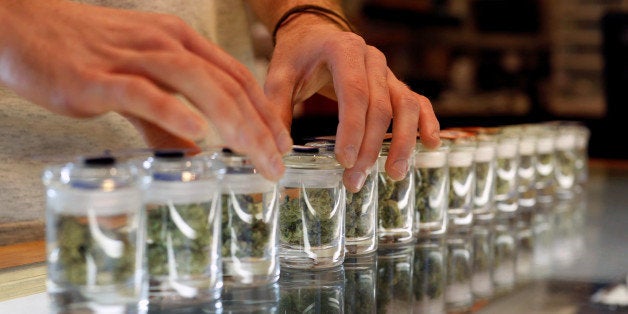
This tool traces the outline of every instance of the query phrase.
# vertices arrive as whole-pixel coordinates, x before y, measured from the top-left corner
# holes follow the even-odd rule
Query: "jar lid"
[[[332,170],[343,169],[339,162],[331,154],[321,153],[320,148],[316,147],[308,146],[294,145],[292,151],[284,157],[284,163],[287,169],[293,169]]]
[[[138,170],[130,164],[118,162],[113,156],[107,155],[100,155],[98,156],[82,157],[77,161],[58,166],[52,166],[45,169],[42,179],[45,186],[58,185],[66,186],[72,189],[98,191],[111,191],[136,185],[138,181]]]
[[[201,154],[197,156],[188,156],[184,150],[156,150],[142,165],[154,181],[179,182],[189,182],[210,179],[215,177],[220,173],[224,171],[224,168],[207,155]]]

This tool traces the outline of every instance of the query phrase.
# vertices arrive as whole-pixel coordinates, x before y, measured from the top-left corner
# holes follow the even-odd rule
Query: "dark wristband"
[[[277,22],[273,30],[272,35],[273,45],[276,44],[276,36],[278,31],[288,20],[291,17],[298,14],[312,14],[320,16],[332,22],[337,25],[342,29],[352,32],[355,32],[350,22],[344,17],[338,13],[330,9],[321,6],[315,5],[300,5],[292,8],[283,14]]]

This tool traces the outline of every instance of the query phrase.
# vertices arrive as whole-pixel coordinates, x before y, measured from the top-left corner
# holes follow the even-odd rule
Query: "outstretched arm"
[[[339,121],[336,140],[336,154],[339,161],[346,169],[344,178],[345,185],[352,191],[358,190],[365,180],[366,170],[375,163],[386,132],[392,120],[393,137],[388,159],[385,166],[388,173],[393,179],[402,179],[407,171],[411,154],[416,143],[416,133],[419,129],[422,142],[429,147],[437,147],[440,142],[438,135],[439,125],[430,102],[427,98],[411,91],[408,87],[396,78],[387,65],[386,59],[382,52],[366,43],[362,37],[350,31],[346,23],[332,16],[308,13],[295,13],[278,26],[276,33],[276,43],[265,86],[265,91],[272,104],[279,106],[284,123],[289,127],[292,119],[292,106],[316,93],[320,93],[338,101],[339,111]],[[332,10],[342,15],[341,7],[336,0],[249,0],[250,4],[263,23],[272,31],[285,12],[298,5],[315,5]]]

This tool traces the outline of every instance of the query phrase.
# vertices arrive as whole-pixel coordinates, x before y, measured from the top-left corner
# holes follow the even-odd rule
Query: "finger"
[[[391,101],[387,79],[388,69],[384,55],[378,50],[373,47],[368,47],[369,51],[366,58],[366,63],[368,83],[370,95],[369,107],[367,112],[365,133],[361,145],[358,157],[354,167],[346,170],[344,177],[345,185],[351,192],[357,192],[362,186],[364,182],[368,171],[376,161],[379,155],[383,140],[391,120],[393,112],[392,113]]]
[[[440,138],[439,134],[440,128],[439,122],[434,112],[433,107],[429,99],[421,95],[417,95],[419,99],[419,129],[420,137],[422,144],[431,149],[436,148],[440,145]]]
[[[152,123],[130,116],[125,116],[130,123],[141,133],[145,141],[151,148],[162,149],[184,149],[193,152],[199,152],[200,148],[192,141],[186,140],[173,135],[162,128]]]
[[[291,127],[293,112],[293,95],[296,78],[295,72],[287,67],[279,66],[272,62],[271,62],[264,87],[265,93],[272,105],[275,109],[284,127],[289,130]]]
[[[367,77],[365,54],[367,53],[363,39],[356,35],[347,33],[341,43],[335,42],[339,47],[334,46],[330,47],[331,53],[328,62],[339,104],[339,122],[337,130],[337,138],[335,150],[338,161],[346,168],[352,168],[356,162],[364,135],[366,116],[369,104],[369,85]]]
[[[148,76],[172,90],[179,91],[210,119],[215,125],[224,142],[237,152],[247,154],[259,169],[261,174],[272,180],[278,180],[284,172],[281,162],[277,163],[277,159],[281,156],[279,149],[274,140],[273,133],[251,102],[244,90],[229,76],[219,69],[193,56],[183,56],[166,53],[144,53],[141,58],[133,56],[128,59],[129,64],[125,69]]]
[[[289,132],[290,124],[286,124],[287,118],[286,111],[283,106],[277,106],[283,109],[278,112],[274,109],[268,109],[274,107],[268,103],[266,96],[255,79],[250,71],[242,64],[222,49],[210,44],[205,38],[194,32],[186,32],[182,35],[185,47],[190,51],[200,56],[209,63],[213,64],[233,78],[245,90],[255,107],[262,117],[264,121],[269,127],[276,141],[278,150],[285,153],[291,150],[292,144],[292,140]],[[292,110],[290,110],[290,119]]]
[[[419,114],[420,110],[419,108],[420,104],[418,95],[410,90],[389,71],[389,84],[392,102],[393,114],[392,141],[385,167],[387,174],[394,180],[402,180],[406,175],[410,166],[411,159],[416,143],[416,131],[418,127]]]
[[[120,113],[129,115],[156,125],[176,137],[193,141],[202,139],[208,131],[208,124],[204,117],[197,111],[180,102],[177,98],[157,87],[150,81],[141,77],[125,75],[116,75],[107,77],[95,78],[92,87],[84,91],[83,102],[104,106]]]

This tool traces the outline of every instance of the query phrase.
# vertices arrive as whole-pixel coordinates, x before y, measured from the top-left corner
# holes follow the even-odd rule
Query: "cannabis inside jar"
[[[347,255],[360,255],[374,252],[377,248],[377,240],[376,236],[377,228],[377,212],[378,208],[377,191],[377,161],[374,166],[367,170],[365,181],[361,189],[355,193],[348,191],[346,193],[346,212],[345,219],[346,251]],[[335,141],[329,138],[327,139],[306,143],[306,146],[319,148],[320,151],[328,153],[333,156],[335,147]]]
[[[385,166],[391,143],[387,141],[383,143],[378,162],[378,215],[379,221],[378,226],[379,244],[394,244],[407,243],[413,241],[412,233],[413,229],[414,199],[414,161],[413,157],[409,160],[408,171],[402,180],[396,181],[389,177],[385,170]]]
[[[280,248],[281,260],[283,265],[299,268],[330,267],[341,264],[344,257],[345,190],[342,181],[343,168],[330,154],[320,153],[318,148],[300,146],[294,148],[292,153],[285,157],[286,172],[280,183],[283,189],[280,202],[279,227]]]
[[[142,272],[140,262],[144,255],[140,216],[142,205],[142,195],[136,168],[129,164],[120,162],[112,157],[104,156],[47,168],[43,175],[43,181],[47,189],[47,240],[49,291],[53,305],[80,302],[83,298],[91,300],[96,303],[122,303],[136,301],[141,298]]]
[[[220,286],[219,250],[220,240],[219,236],[220,220],[219,191],[217,183],[224,170],[216,165],[213,159],[204,155],[196,156],[187,156],[182,152],[156,152],[154,156],[143,162],[147,172],[146,218],[147,222],[147,261],[150,278],[151,291],[163,295],[170,293],[188,298],[197,296],[204,291],[210,291]]]
[[[248,157],[234,153],[229,150],[224,150],[221,159],[227,170],[221,184],[222,224],[222,241],[223,273],[225,285],[240,285],[263,284],[274,282],[279,279],[279,267],[277,249],[277,230],[278,190],[276,184],[263,178],[254,167]]]

